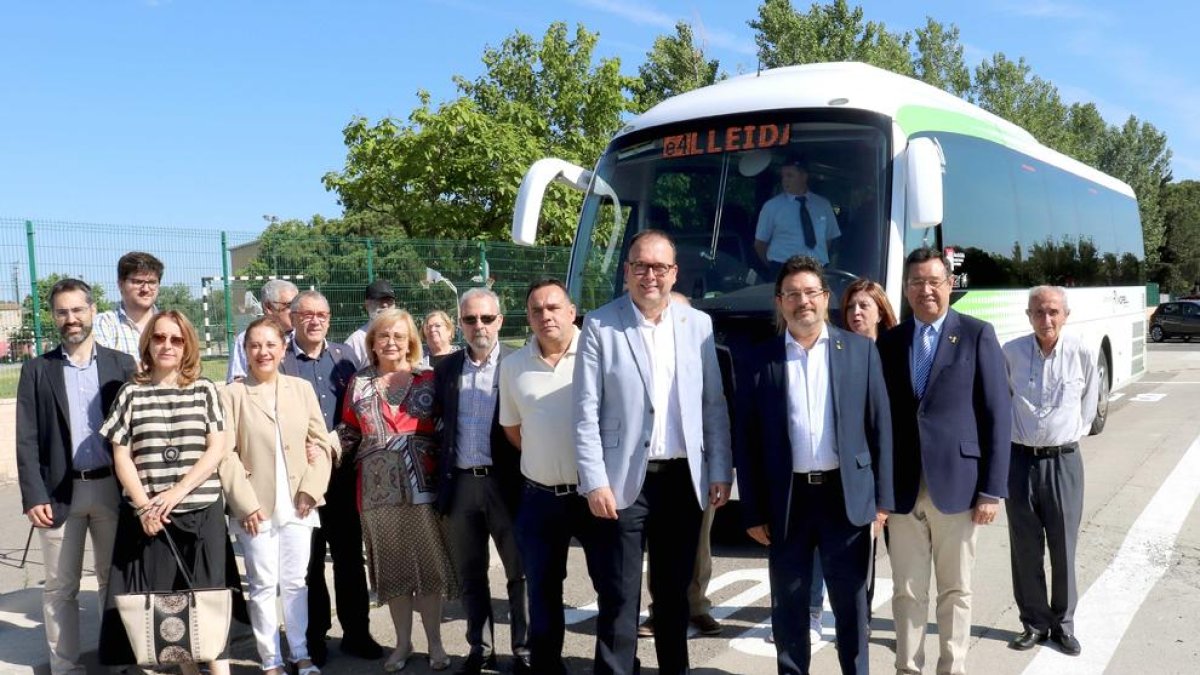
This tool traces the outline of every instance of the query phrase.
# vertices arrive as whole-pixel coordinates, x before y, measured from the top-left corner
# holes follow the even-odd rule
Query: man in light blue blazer
[[[637,672],[636,636],[644,542],[648,543],[652,592],[655,602],[655,646],[661,675],[689,673],[686,638],[688,622],[687,589],[691,579],[704,505],[721,506],[728,500],[732,478],[729,421],[710,317],[669,297],[677,275],[674,242],[662,231],[646,230],[633,236],[625,265],[625,280],[629,293],[587,314],[578,346],[575,375],[575,438],[579,469],[579,492],[586,494],[595,525],[594,545],[588,547],[588,563],[599,601],[595,673],[628,675]]]

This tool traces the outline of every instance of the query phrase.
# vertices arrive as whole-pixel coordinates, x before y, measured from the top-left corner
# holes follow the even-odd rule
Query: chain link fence
[[[208,374],[220,378],[232,338],[260,313],[259,292],[269,278],[287,278],[302,289],[318,289],[329,299],[333,316],[330,339],[342,340],[366,321],[363,299],[366,286],[379,278],[393,283],[398,306],[411,312],[418,321],[429,311],[442,310],[455,317],[458,295],[472,287],[489,285],[501,298],[505,321],[501,337],[515,339],[526,336],[527,324],[523,310],[525,289],[531,281],[548,276],[564,277],[569,259],[568,247],[523,247],[507,242],[431,240],[324,236],[306,227],[272,227],[263,232],[114,225],[0,218],[0,263],[10,275],[0,279],[0,399],[14,397],[21,362],[53,347],[58,341],[45,299],[52,284],[63,276],[83,279],[93,286],[100,312],[112,308],[120,298],[116,275],[117,260],[128,251],[146,251],[165,263],[158,307],[184,311],[198,328]]]

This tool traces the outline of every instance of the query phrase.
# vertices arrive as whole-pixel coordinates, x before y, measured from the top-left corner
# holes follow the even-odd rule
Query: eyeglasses
[[[466,325],[474,326],[481,322],[484,325],[491,325],[496,321],[499,315],[495,314],[487,314],[483,315],[476,315],[462,316],[461,321]]]
[[[802,299],[815,300],[829,292],[825,289],[804,289],[806,290],[790,291],[778,294],[779,297],[788,302],[793,303],[799,302]]]
[[[926,279],[914,278],[906,281],[907,288],[918,290],[927,287],[936,290],[946,283],[949,279],[944,278],[930,278]]]
[[[330,317],[330,313],[326,312],[302,312],[297,315],[302,322],[309,323],[324,323],[329,321]]]
[[[291,309],[290,303],[266,301],[263,306],[268,310],[277,314],[286,313],[290,313]]]
[[[652,272],[655,277],[663,277],[677,266],[673,264],[633,262],[629,264],[635,276],[645,276]]]
[[[90,307],[85,306],[69,308],[62,308],[53,310],[54,317],[61,319],[65,319],[71,316],[82,316],[86,314],[89,308]]]
[[[398,345],[405,344],[408,342],[408,336],[405,334],[388,334],[380,333],[375,335],[374,341],[378,344],[383,345],[389,342],[393,342]]]
[[[159,333],[154,333],[152,336],[153,343],[160,346],[169,341],[173,347],[183,347],[185,344],[185,339],[181,336],[170,336]]]
[[[156,279],[134,278],[126,278],[125,282],[133,286],[150,289],[157,288],[160,282]]]

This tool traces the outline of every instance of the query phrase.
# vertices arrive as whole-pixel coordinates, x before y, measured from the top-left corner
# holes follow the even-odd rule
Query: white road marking
[[[5,611],[0,611],[0,624],[6,624],[18,628],[28,629],[29,628],[38,628],[43,624],[39,621],[34,621],[28,618],[25,614]]]
[[[1129,399],[1132,402],[1149,402],[1151,403],[1160,401],[1168,395],[1160,393],[1141,393]]]
[[[1075,616],[1075,631],[1084,645],[1082,655],[1075,657],[1066,656],[1048,647],[1043,647],[1024,672],[1028,675],[1090,675],[1103,672],[1119,645],[1133,618],[1151,590],[1172,563],[1176,539],[1200,492],[1200,437],[1197,437],[1132,526],[1115,557],[1098,579],[1090,586],[1078,604]]]
[[[1135,383],[1141,385],[1200,385],[1200,381],[1195,382],[1187,381],[1150,381],[1140,380]]]
[[[771,632],[771,620],[768,619],[752,627],[730,641],[730,648],[745,654],[773,659],[777,658],[775,645],[767,640]],[[826,595],[824,610],[822,617],[822,638],[820,642],[811,645],[811,653],[815,654],[829,644],[834,643],[836,635],[833,615]],[[872,605],[875,611],[891,600],[893,585],[891,578],[876,578],[875,592]]]

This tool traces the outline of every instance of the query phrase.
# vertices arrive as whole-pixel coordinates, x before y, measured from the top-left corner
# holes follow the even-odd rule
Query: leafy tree
[[[1067,136],[1063,152],[1088,165],[1097,167],[1106,148],[1112,141],[1112,129],[1105,121],[1094,103],[1073,103],[1067,110],[1065,123]]]
[[[1065,149],[1068,144],[1065,124],[1067,113],[1057,89],[1053,84],[1033,74],[1031,67],[1023,57],[1015,62],[1009,59],[1002,53],[997,53],[978,65],[975,71],[973,91],[974,102],[981,107],[1027,130],[1045,145],[1060,150]]]
[[[433,108],[428,92],[419,92],[420,103],[404,123],[388,117],[375,123],[358,116],[343,131],[348,152],[345,169],[324,175],[325,188],[337,193],[348,214],[374,213],[378,221],[358,221],[357,225],[388,223],[393,234],[422,238],[507,239],[515,197],[524,173],[531,163],[547,155],[560,157],[586,166],[593,164],[632,106],[631,95],[637,81],[620,73],[618,59],[602,59],[592,65],[597,36],[579,25],[572,37],[564,23],[553,23],[540,41],[519,31],[504,40],[499,48],[487,48],[482,56],[486,72],[474,80],[454,77],[460,97]],[[582,197],[562,187],[550,190],[543,208],[543,240],[548,243],[567,243],[572,237]],[[372,227],[361,227],[360,233],[381,234]]]
[[[971,86],[971,74],[964,61],[963,48],[959,40],[959,29],[953,24],[947,26],[928,16],[925,26],[914,30],[915,51],[912,56],[914,76],[923,81],[957,96],[964,97],[969,93]]]
[[[200,299],[192,296],[190,287],[182,282],[160,287],[158,299],[156,305],[162,310],[174,309],[184,313],[198,328],[201,324],[203,319],[202,314],[202,303]]]
[[[756,31],[755,41],[758,47],[760,62],[766,68],[830,61],[859,61],[909,76],[914,74],[909,47],[911,35],[889,32],[882,23],[864,20],[864,11],[860,6],[851,8],[846,0],[836,0],[824,5],[813,3],[808,12],[802,13],[792,7],[790,0],[765,0],[758,8],[758,16],[747,23]]]
[[[653,46],[646,56],[646,62],[639,67],[640,82],[636,88],[635,103],[638,110],[643,111],[670,97],[695,89],[713,84],[726,76],[718,73],[719,61],[706,59],[702,46],[696,44],[692,27],[688,23],[681,21],[675,25],[675,35],[663,35],[656,38]]]
[[[1162,271],[1160,277],[1164,291],[1177,295],[1190,293],[1200,285],[1200,181],[1188,180],[1167,185],[1163,192],[1164,240],[1161,256]]]
[[[45,344],[57,344],[58,340],[49,301],[49,293],[53,286],[68,275],[54,273],[37,280],[36,284],[38,300],[37,307],[40,317],[42,336]],[[11,341],[15,344],[32,344],[35,334],[34,327],[34,304],[32,295],[26,295],[22,302],[22,325],[12,336]],[[104,287],[97,283],[88,282],[91,286],[97,313],[112,309],[112,303],[105,298]]]
[[[1166,135],[1151,124],[1131,115],[1119,129],[1114,128],[1110,133],[1110,141],[1104,148],[1099,159],[1097,168],[1128,183],[1137,195],[1142,225],[1147,267],[1154,269],[1158,262],[1164,238],[1163,190],[1172,178],[1170,167],[1172,152],[1168,147]]]

